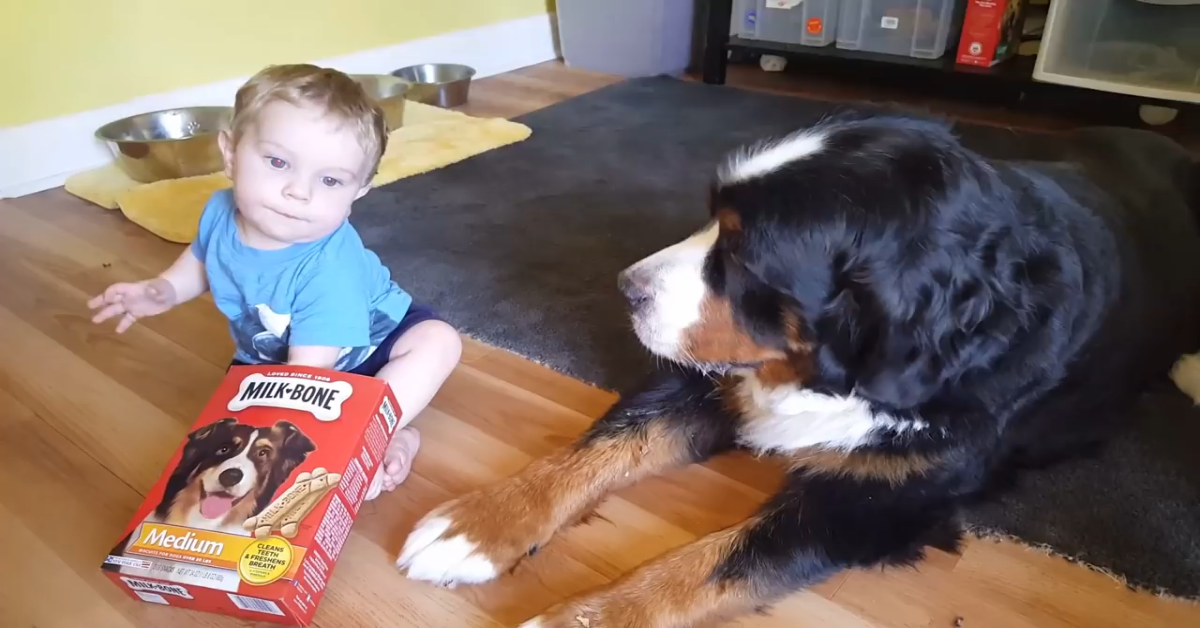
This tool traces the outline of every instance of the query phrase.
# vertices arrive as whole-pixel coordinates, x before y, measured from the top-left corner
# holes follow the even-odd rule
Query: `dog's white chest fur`
[[[752,372],[738,372],[737,394],[742,398],[743,415],[738,437],[743,445],[762,452],[784,453],[812,447],[849,451],[871,443],[882,432],[920,431],[929,426],[923,421],[899,420],[888,415],[873,412],[866,401],[853,395],[845,397],[822,394],[790,384],[766,388]]]

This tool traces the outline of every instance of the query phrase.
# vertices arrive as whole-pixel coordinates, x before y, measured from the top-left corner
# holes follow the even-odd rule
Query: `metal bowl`
[[[401,127],[403,122],[404,109],[410,87],[408,82],[395,76],[384,74],[355,74],[350,76],[361,85],[369,95],[377,101],[383,110],[389,132]]]
[[[476,73],[475,69],[465,65],[453,64],[431,63],[405,67],[391,73],[412,84],[408,97],[409,99],[446,108],[458,106],[467,103],[471,80]]]
[[[134,180],[145,183],[161,180],[209,174],[222,169],[223,163],[217,140],[218,132],[227,125],[232,116],[233,107],[199,106],[149,112],[114,121],[99,128],[95,133],[110,149],[119,168]]]

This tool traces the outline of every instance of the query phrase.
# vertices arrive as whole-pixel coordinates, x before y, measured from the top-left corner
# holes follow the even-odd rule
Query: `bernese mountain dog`
[[[315,444],[291,422],[281,421],[264,428],[242,423],[233,418],[225,418],[188,433],[178,462],[168,478],[159,502],[141,523],[162,523],[243,536],[251,534],[242,527],[244,522],[268,506],[281,486],[315,448]],[[156,578],[171,580],[171,574],[156,570],[153,574],[137,567],[105,565],[128,575],[151,575]],[[141,528],[140,524],[110,553],[121,557]]]
[[[638,391],[624,396],[576,442],[531,464],[505,481],[447,502],[426,515],[409,535],[396,564],[411,578],[447,585],[485,582],[505,573],[613,491],[642,478],[738,448],[782,458],[790,470],[778,491],[749,519],[653,559],[608,585],[568,599],[523,624],[527,627],[658,628],[690,626],[753,611],[847,568],[913,564],[927,546],[956,551],[962,534],[958,518],[964,506],[1009,484],[1014,469],[1041,466],[1094,449],[1118,429],[1131,404],[1151,381],[1164,379],[1179,355],[1196,349],[1200,327],[1200,170],[1185,149],[1164,137],[1131,129],[1091,129],[1062,134],[1053,161],[1029,162],[989,159],[965,147],[945,122],[887,115],[843,117],[738,151],[719,169],[710,193],[710,221],[690,237],[627,268],[617,281],[630,306],[634,332],[648,350],[672,363]]]

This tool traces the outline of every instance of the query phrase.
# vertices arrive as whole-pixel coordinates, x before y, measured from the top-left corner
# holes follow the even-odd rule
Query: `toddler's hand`
[[[164,313],[176,305],[176,291],[170,282],[160,277],[149,280],[133,283],[118,283],[111,286],[102,294],[92,298],[88,303],[88,307],[93,310],[103,308],[91,319],[96,324],[117,316],[121,316],[116,328],[116,333],[122,333],[131,327],[137,319]]]

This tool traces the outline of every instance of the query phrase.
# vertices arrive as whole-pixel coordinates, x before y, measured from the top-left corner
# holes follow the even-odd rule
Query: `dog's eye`
[[[259,458],[264,458],[268,457],[269,453],[269,449],[260,449],[257,455],[258,455]]]
[[[217,450],[216,454],[218,455],[222,455],[229,452],[231,447],[227,446],[223,446]]]

